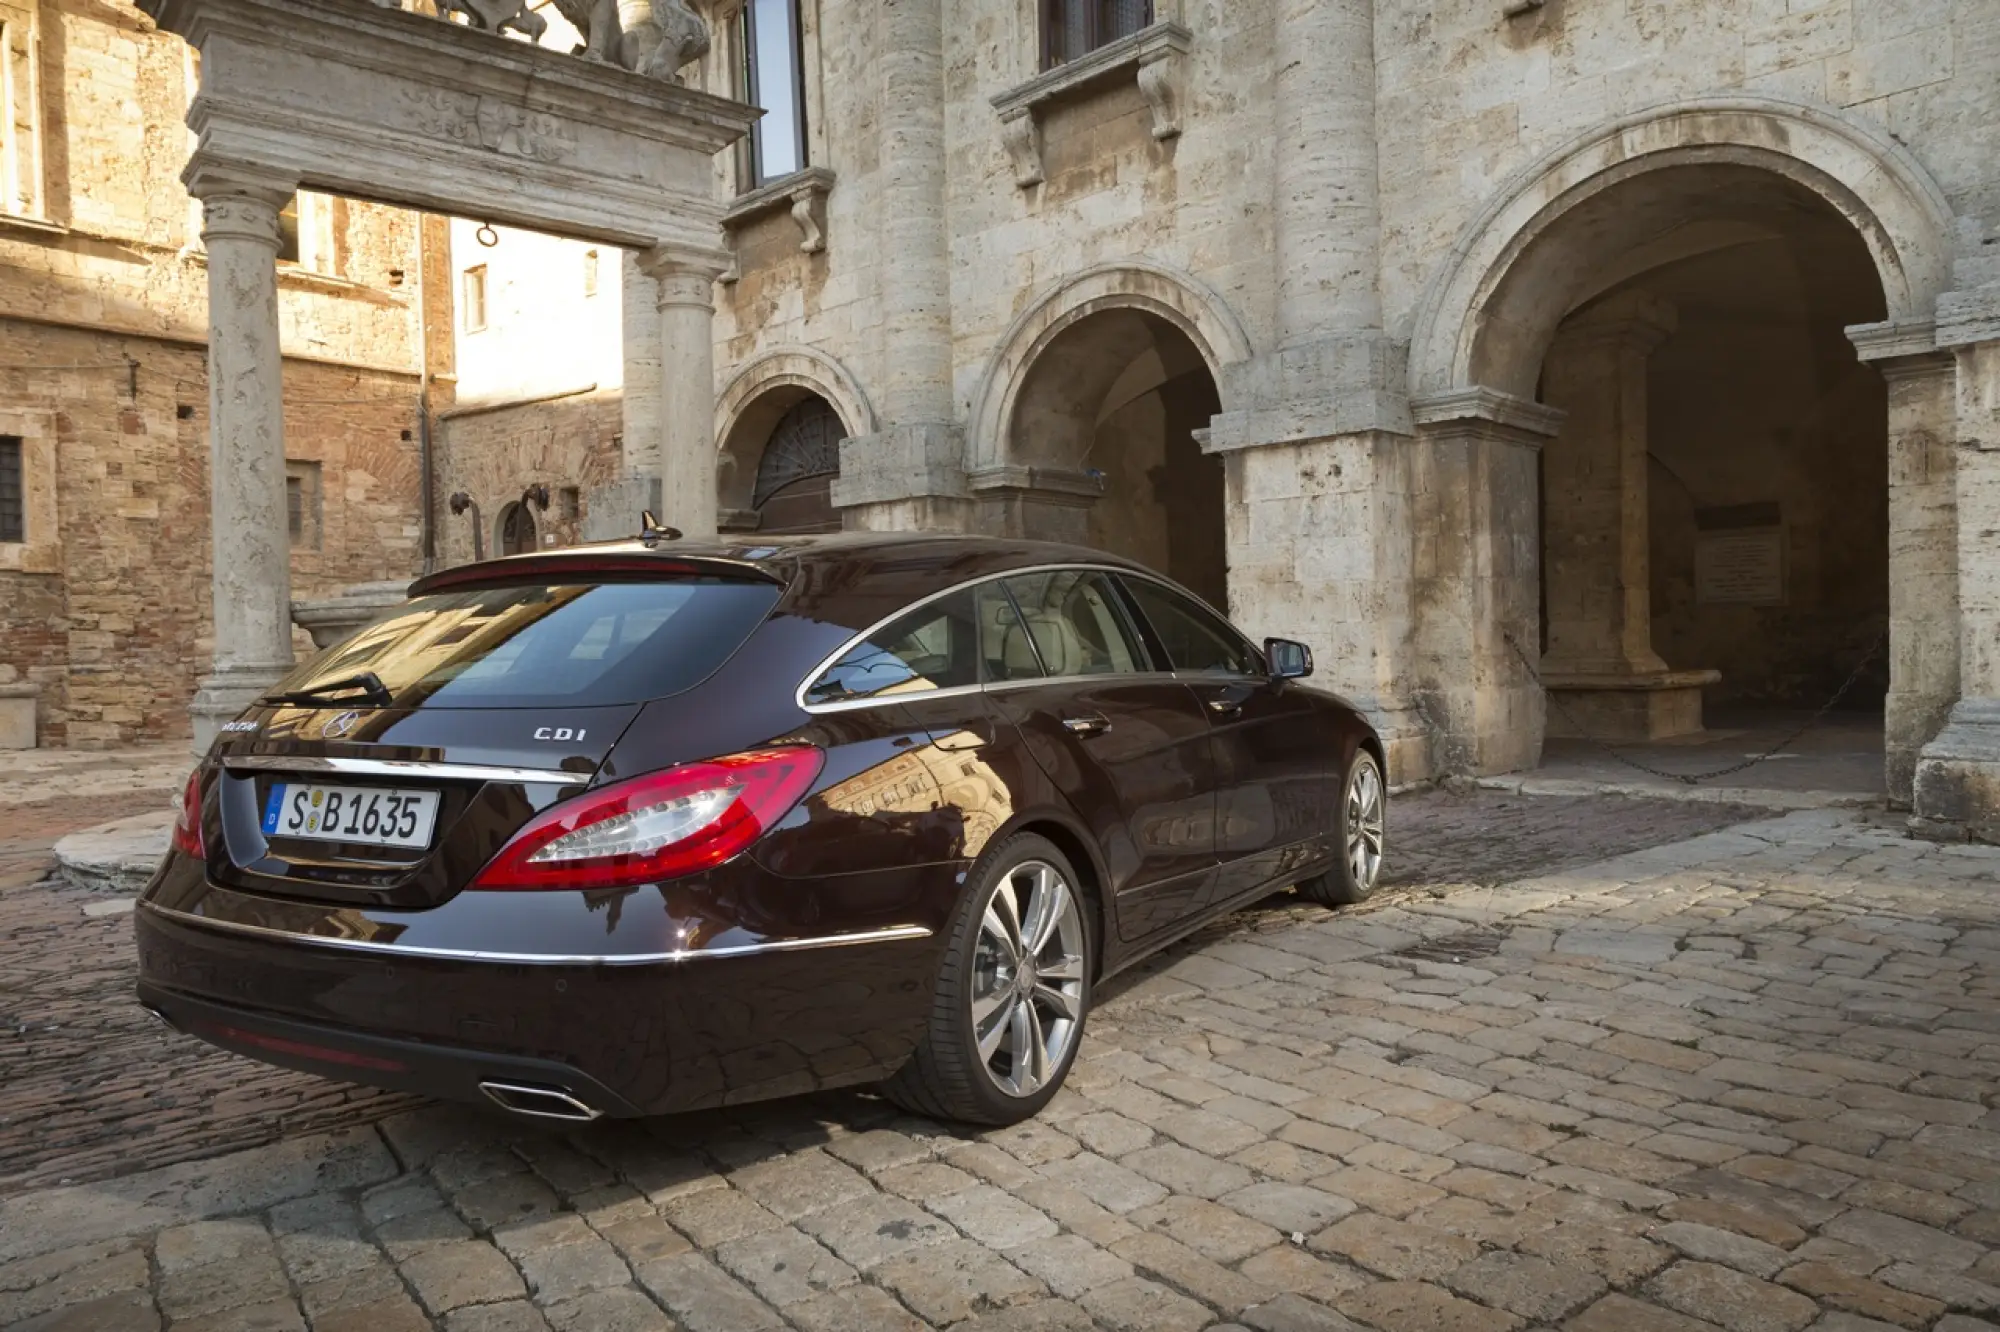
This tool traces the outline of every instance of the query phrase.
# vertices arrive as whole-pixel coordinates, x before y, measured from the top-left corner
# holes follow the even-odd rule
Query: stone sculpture
[[[649,13],[626,30],[621,23],[618,0],[552,0],[556,8],[583,38],[583,44],[572,52],[589,60],[610,62],[648,77],[679,84],[678,69],[710,51],[710,36],[706,23],[679,0],[654,0]],[[439,17],[450,21],[454,14],[463,15],[470,26],[493,32],[516,31],[537,42],[546,31],[548,21],[528,7],[527,0],[434,0]]]
[[[528,7],[527,0],[435,0],[438,16],[449,21],[454,13],[463,14],[470,26],[494,32],[516,31],[536,43],[546,31],[548,21]]]
[[[620,37],[618,63],[644,76],[679,83],[678,69],[704,55],[711,49],[707,24],[678,0],[654,0],[650,16]]]

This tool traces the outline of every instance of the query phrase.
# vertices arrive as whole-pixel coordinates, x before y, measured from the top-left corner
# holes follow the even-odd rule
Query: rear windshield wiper
[[[329,696],[359,691],[367,702],[374,706],[385,707],[393,704],[394,696],[378,675],[371,671],[363,671],[356,674],[291,692],[266,695],[264,701],[268,703],[311,704],[334,702]]]

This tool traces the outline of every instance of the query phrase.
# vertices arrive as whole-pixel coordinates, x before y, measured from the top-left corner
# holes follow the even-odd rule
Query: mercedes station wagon
[[[475,563],[420,579],[406,604],[303,666],[225,730],[187,784],[171,847],[136,911],[141,1002],[176,1027],[233,1052],[314,1073],[565,1120],[650,1115],[872,1082],[903,1107],[941,1118],[996,1125],[1030,1117],[1055,1094],[1077,1052],[1095,984],[1219,915],[1286,886],[1329,906],[1365,898],[1381,874],[1386,796],[1381,741],[1353,706],[1302,684],[1313,664],[1302,644],[1272,638],[1259,648],[1186,590],[1137,565],[1081,548],[980,538],[850,534],[733,545],[663,539],[648,537]]]

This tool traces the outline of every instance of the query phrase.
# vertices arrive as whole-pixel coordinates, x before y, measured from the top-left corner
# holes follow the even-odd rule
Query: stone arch
[[[1586,285],[1605,270],[1598,258],[1671,239],[1648,231],[1644,210],[1625,209],[1626,222],[1571,229],[1565,247],[1535,245],[1607,193],[1671,167],[1726,165],[1758,168],[1811,190],[1849,221],[1866,245],[1879,273],[1890,321],[1928,318],[1951,273],[1951,210],[1941,191],[1918,161],[1886,132],[1831,108],[1767,97],[1727,96],[1675,102],[1610,122],[1543,156],[1520,172],[1466,227],[1426,291],[1413,324],[1409,378],[1418,399],[1481,387],[1532,399],[1536,368],[1560,318],[1597,293]],[[1520,278],[1540,258],[1541,266],[1527,281]],[[1590,250],[1580,262],[1576,246]]]
[[[1186,336],[1226,394],[1229,378],[1224,368],[1250,359],[1253,348],[1238,319],[1218,294],[1191,275],[1146,260],[1128,259],[1092,266],[1068,278],[1033,301],[1010,325],[992,356],[976,390],[969,417],[974,471],[1008,463],[1014,413],[1030,371],[1050,344],[1066,329],[1092,315],[1115,310],[1135,311],[1165,321]]]
[[[805,396],[816,395],[832,407],[849,437],[873,434],[877,428],[873,407],[856,377],[837,359],[816,347],[793,345],[769,349],[739,367],[722,389],[717,401],[718,501],[724,513],[745,512],[752,508],[752,492],[765,445],[778,421]]]

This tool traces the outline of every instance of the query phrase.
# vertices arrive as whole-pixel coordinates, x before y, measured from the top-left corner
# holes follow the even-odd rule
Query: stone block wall
[[[47,573],[0,572],[0,669],[42,684],[41,744],[87,747],[186,735],[185,707],[208,660],[210,543],[208,515],[205,358],[201,347],[0,320],[0,405],[47,417],[56,437],[59,564]],[[414,378],[295,360],[287,366],[287,458],[317,468],[319,513],[307,518],[307,545],[292,554],[294,595],[326,595],[354,582],[414,575],[420,562]],[[80,365],[91,369],[53,371],[22,369],[38,365]]]
[[[475,555],[472,513],[452,515],[447,506],[452,493],[464,491],[478,504],[486,556],[499,554],[498,533],[503,509],[532,484],[550,487],[550,508],[532,512],[544,544],[565,545],[581,540],[592,490],[621,476],[621,399],[616,391],[588,393],[493,408],[465,407],[445,414],[439,426],[439,562],[443,566],[471,561]],[[633,514],[630,530],[637,532],[639,515]]]

